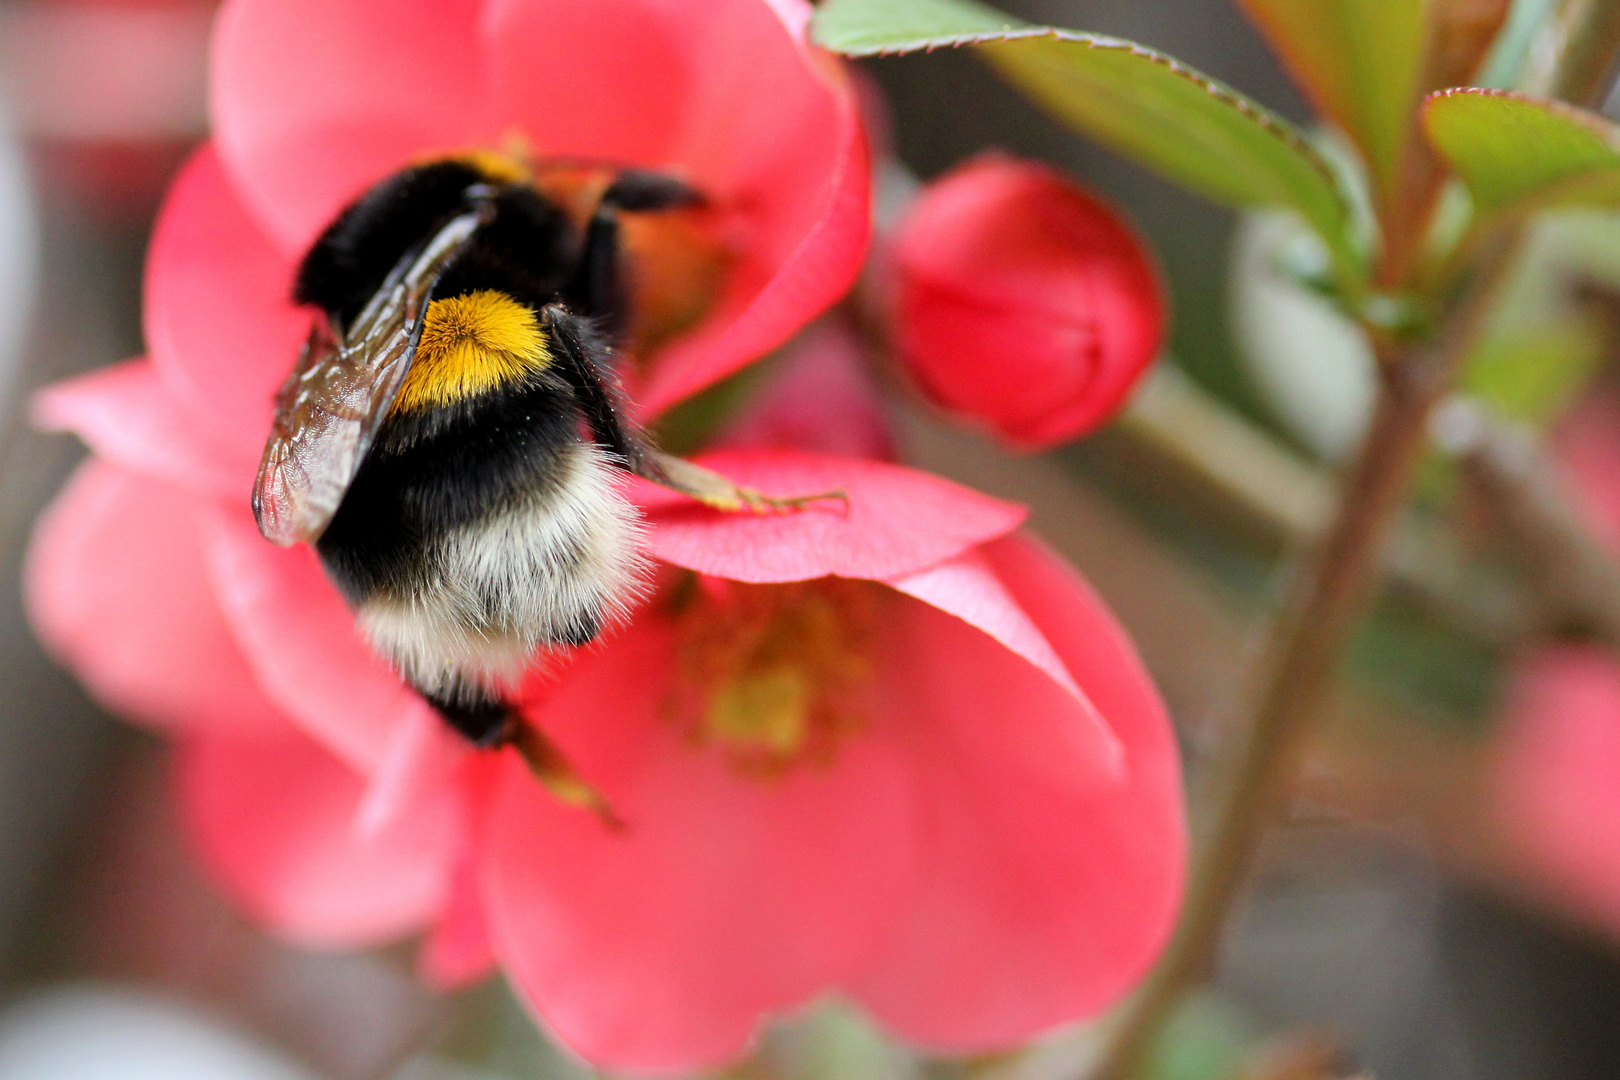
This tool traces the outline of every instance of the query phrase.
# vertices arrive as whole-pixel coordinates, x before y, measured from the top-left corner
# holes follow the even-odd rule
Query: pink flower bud
[[[1153,258],[1129,226],[1108,206],[1046,166],[988,154],[962,165],[927,188],[898,227],[893,246],[898,349],[915,380],[938,405],[989,428],[1007,442],[1024,449],[1040,449],[1068,441],[1097,427],[1114,413],[1160,348],[1165,322],[1165,299]]]

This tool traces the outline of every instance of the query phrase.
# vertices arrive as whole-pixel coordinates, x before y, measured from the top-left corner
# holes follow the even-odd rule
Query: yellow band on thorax
[[[551,359],[545,335],[535,312],[504,293],[488,290],[432,301],[425,314],[424,327],[412,366],[392,408],[404,412],[447,405],[490,391],[547,367]]]

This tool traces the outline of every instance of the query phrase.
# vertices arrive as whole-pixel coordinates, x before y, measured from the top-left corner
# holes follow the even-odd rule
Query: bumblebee
[[[612,174],[583,225],[538,186],[532,170],[513,159],[482,154],[417,164],[381,182],[343,211],[310,248],[297,271],[294,299],[314,311],[309,337],[283,389],[254,490],[252,507],[263,535],[277,544],[312,543],[368,640],[455,729],[481,748],[515,743],[542,777],[576,801],[590,801],[541,734],[520,720],[507,700],[520,675],[543,650],[586,645],[636,599],[645,577],[637,513],[614,487],[620,469],[677,489],[718,508],[760,510],[800,506],[808,499],[769,499],[684,460],[660,453],[627,417],[615,371],[615,346],[628,320],[620,214],[665,212],[696,205],[700,196],[675,178],[635,169]]]

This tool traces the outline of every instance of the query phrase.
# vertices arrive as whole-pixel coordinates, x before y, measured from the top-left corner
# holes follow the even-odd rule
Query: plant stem
[[[1098,1073],[1098,1080],[1126,1080],[1137,1075],[1143,1057],[1187,990],[1208,977],[1224,929],[1264,835],[1295,772],[1313,718],[1320,712],[1339,660],[1376,575],[1379,544],[1402,503],[1423,439],[1430,400],[1411,393],[1383,393],[1364,448],[1347,479],[1338,515],[1315,559],[1298,579],[1274,628],[1263,663],[1264,687],[1236,769],[1225,784],[1216,831],[1195,876],[1176,939],[1141,997],[1128,1014]]]
[[[1215,829],[1197,865],[1177,936],[1137,1000],[1126,1011],[1092,1080],[1132,1080],[1185,993],[1210,976],[1228,919],[1242,892],[1266,832],[1290,788],[1349,642],[1379,576],[1381,547],[1402,509],[1425,443],[1429,414],[1452,382],[1456,368],[1473,345],[1518,246],[1510,240],[1494,250],[1485,270],[1458,301],[1440,339],[1429,346],[1401,346],[1380,357],[1383,379],[1370,429],[1344,480],[1335,515],[1317,550],[1295,579],[1270,635],[1259,669],[1259,690],[1250,725],[1225,769]]]

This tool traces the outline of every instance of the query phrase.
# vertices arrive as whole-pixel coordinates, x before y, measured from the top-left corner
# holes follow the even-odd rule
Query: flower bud
[[[1066,442],[1099,426],[1116,411],[1161,346],[1165,321],[1164,295],[1153,259],[1129,226],[1105,204],[1045,166],[990,154],[964,164],[926,188],[899,225],[893,245],[897,350],[917,382],[938,405],[988,428],[1014,447],[1035,450]]]

